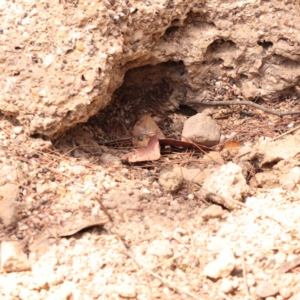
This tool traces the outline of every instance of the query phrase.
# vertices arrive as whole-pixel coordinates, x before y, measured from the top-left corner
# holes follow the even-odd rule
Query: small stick
[[[107,216],[112,223],[113,221],[113,219],[111,215],[110,215],[105,207],[99,197],[98,196],[96,200],[98,201],[98,202],[101,208]]]
[[[272,139],[271,142],[276,140],[294,131],[300,128],[300,125],[296,127],[278,136]]]
[[[245,261],[244,253],[243,252],[241,256],[242,260],[243,276],[244,283],[246,292],[246,300],[250,299],[250,295],[249,290],[247,278],[247,272],[246,268]]]
[[[135,254],[132,249],[128,246],[118,234],[112,233],[116,235],[121,243],[125,249],[125,254],[129,257],[134,260],[135,263],[147,273],[158,279],[162,282],[170,287],[175,290],[185,294],[195,299],[197,299],[199,300],[199,297],[186,290],[179,287],[175,284],[157,274],[146,267],[135,258]]]
[[[300,114],[300,111],[286,111],[280,112],[276,110],[270,109],[250,101],[202,101],[197,103],[202,104],[213,106],[218,106],[237,105],[242,105],[251,106],[270,114],[272,114],[281,117],[287,115],[296,115]]]

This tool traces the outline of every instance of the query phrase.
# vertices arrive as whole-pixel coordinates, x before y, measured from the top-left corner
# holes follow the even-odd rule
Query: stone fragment
[[[111,163],[116,164],[121,164],[121,158],[117,156],[113,155],[109,153],[103,153],[100,157],[100,161],[105,164]]]
[[[218,256],[217,259],[213,261],[207,265],[206,266],[203,271],[203,275],[211,278],[216,279],[226,277],[232,272],[235,267],[236,262],[235,259],[234,255],[231,250],[227,248],[228,249],[224,249]]]
[[[17,272],[26,271],[31,269],[31,266],[27,256],[23,251],[20,243],[16,241],[3,241],[1,244],[1,269],[7,272]]]
[[[224,293],[227,294],[231,292],[235,289],[234,282],[231,280],[227,278],[223,278],[221,283],[219,287],[219,291]]]
[[[148,248],[147,253],[149,255],[153,255],[161,257],[170,257],[173,255],[173,251],[171,247],[170,242],[167,240],[155,240],[151,242]]]
[[[124,298],[132,298],[136,297],[136,290],[134,285],[130,284],[123,284],[121,285],[117,285],[113,287],[113,290],[120,296]]]
[[[287,190],[292,191],[300,181],[300,167],[296,166],[297,167],[294,167],[287,173],[281,175],[279,179],[280,186],[284,189]]]
[[[252,178],[250,182],[251,186],[255,187],[259,187],[270,188],[275,187],[278,183],[278,176],[272,172],[264,171],[266,172],[263,172],[255,174],[254,178]]]
[[[10,183],[8,183],[3,186],[0,187],[0,219],[5,226],[8,227],[15,226],[18,220],[18,207],[16,203],[16,201],[19,195],[19,189],[17,185]]]
[[[279,288],[272,283],[270,282],[264,282],[260,284],[259,284],[256,289],[256,295],[259,297],[264,298],[276,295],[279,291]]]
[[[183,182],[183,178],[181,174],[174,171],[171,171],[167,172],[162,172],[159,177],[159,183],[166,192],[174,192],[178,190],[181,186]]]
[[[212,146],[217,145],[220,141],[220,127],[211,117],[206,115],[202,113],[198,113],[185,121],[182,133],[182,140],[187,141],[191,141],[206,146]]]
[[[217,168],[207,168],[203,170],[196,168],[176,167],[173,170],[173,171],[182,176],[184,180],[196,183],[200,185],[202,185],[206,177],[207,177],[213,173],[216,169]]]
[[[276,163],[282,160],[288,160],[295,157],[300,151],[300,135],[291,135],[293,136],[288,136],[284,139],[275,141],[269,141],[264,143],[257,146],[257,153],[256,157],[258,158],[259,163],[259,167],[263,168],[264,166]]]
[[[204,218],[202,219],[218,218],[222,217],[224,213],[224,211],[221,206],[213,204],[204,210],[201,215]]]
[[[208,177],[204,181],[202,188],[204,191],[214,193],[228,199],[233,199],[237,201],[242,201],[244,197],[248,194],[249,188],[243,175],[241,167],[231,162],[227,163],[229,164],[224,165],[218,170],[217,170]]]

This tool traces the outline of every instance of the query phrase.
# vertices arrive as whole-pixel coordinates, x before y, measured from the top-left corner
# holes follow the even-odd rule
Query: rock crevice
[[[236,1],[207,0],[147,1],[116,0],[96,1],[82,0],[65,2],[44,0],[39,2],[17,0],[13,2],[5,1],[0,3],[1,24],[0,33],[0,43],[1,47],[0,62],[2,70],[0,77],[0,109],[3,113],[14,115],[30,134],[36,133],[48,136],[54,136],[80,122],[84,122],[107,106],[116,90],[123,82],[125,74],[131,69],[148,65],[153,66],[168,62],[180,63],[186,71],[180,80],[181,89],[185,91],[179,102],[188,104],[197,103],[209,96],[210,82],[214,79],[225,77],[230,78],[236,90],[236,95],[248,99],[262,98],[268,101],[296,92],[300,77],[299,6],[292,1],[262,1],[258,0]]]

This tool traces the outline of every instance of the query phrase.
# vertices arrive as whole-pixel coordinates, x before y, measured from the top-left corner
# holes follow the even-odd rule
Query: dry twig
[[[300,111],[286,111],[280,112],[276,110],[270,109],[250,101],[203,101],[198,103],[212,106],[221,106],[240,105],[251,106],[270,114],[272,114],[281,117],[287,115],[296,115],[300,114]]]
[[[160,281],[178,292],[183,293],[195,299],[197,299],[199,300],[200,298],[192,293],[184,289],[179,287],[175,284],[157,274],[146,267],[135,258],[135,255],[132,249],[124,242],[120,236],[114,233],[112,234],[114,234],[118,237],[125,250],[125,254],[129,257],[134,260],[135,263],[147,273],[160,280]]]
[[[276,137],[271,140],[272,141],[274,141],[290,133],[291,133],[296,130],[300,128],[300,126],[298,126],[294,128]]]
[[[99,199],[99,195],[96,200],[97,200],[101,208],[107,216],[112,223],[113,221],[113,219],[111,215],[110,215],[105,207],[102,202],[100,198]]]

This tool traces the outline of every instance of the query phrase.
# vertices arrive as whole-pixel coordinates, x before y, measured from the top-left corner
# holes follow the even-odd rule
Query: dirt
[[[20,192],[16,202],[19,209],[17,227],[1,228],[1,240],[18,240],[29,257],[31,271],[24,272],[0,273],[0,296],[4,299],[248,299],[288,299],[300,291],[298,265],[281,273],[283,264],[297,258],[299,254],[299,182],[284,190],[278,180],[268,185],[268,177],[258,185],[254,176],[273,173],[279,177],[283,174],[273,161],[264,162],[264,153],[255,149],[270,149],[262,145],[272,139],[278,138],[277,142],[285,139],[281,134],[298,126],[297,118],[292,116],[277,117],[249,107],[220,107],[213,112],[212,116],[222,128],[222,142],[214,148],[224,159],[217,162],[202,153],[175,149],[166,153],[157,161],[129,165],[121,162],[120,157],[132,148],[130,133],[138,116],[133,115],[129,122],[118,114],[123,112],[113,105],[99,114],[106,114],[107,123],[100,122],[95,115],[88,123],[78,125],[56,140],[48,141],[28,136],[12,118],[3,116],[0,125],[2,129],[0,137],[2,170],[10,166],[9,173],[3,173],[3,181],[18,184]],[[176,190],[166,191],[159,183],[160,175],[173,170],[175,166],[201,170],[218,167],[232,161],[236,162],[242,147],[248,147],[254,153],[245,158],[244,176],[252,191],[244,200],[244,204],[232,210],[215,205],[204,198],[201,192],[201,184],[186,179]],[[197,113],[191,109],[169,108],[164,107],[161,112],[151,111],[165,136],[180,136],[184,121],[192,114]],[[274,109],[292,109],[293,98],[272,104]],[[281,161],[290,162],[289,169],[295,167],[297,159],[287,157]],[[220,79],[216,85],[216,96],[220,86],[228,86],[228,82]],[[291,139],[297,136],[296,130],[287,136]],[[287,167],[281,171],[289,173]],[[116,127],[109,125],[110,120]],[[72,224],[71,231],[67,224]]]

